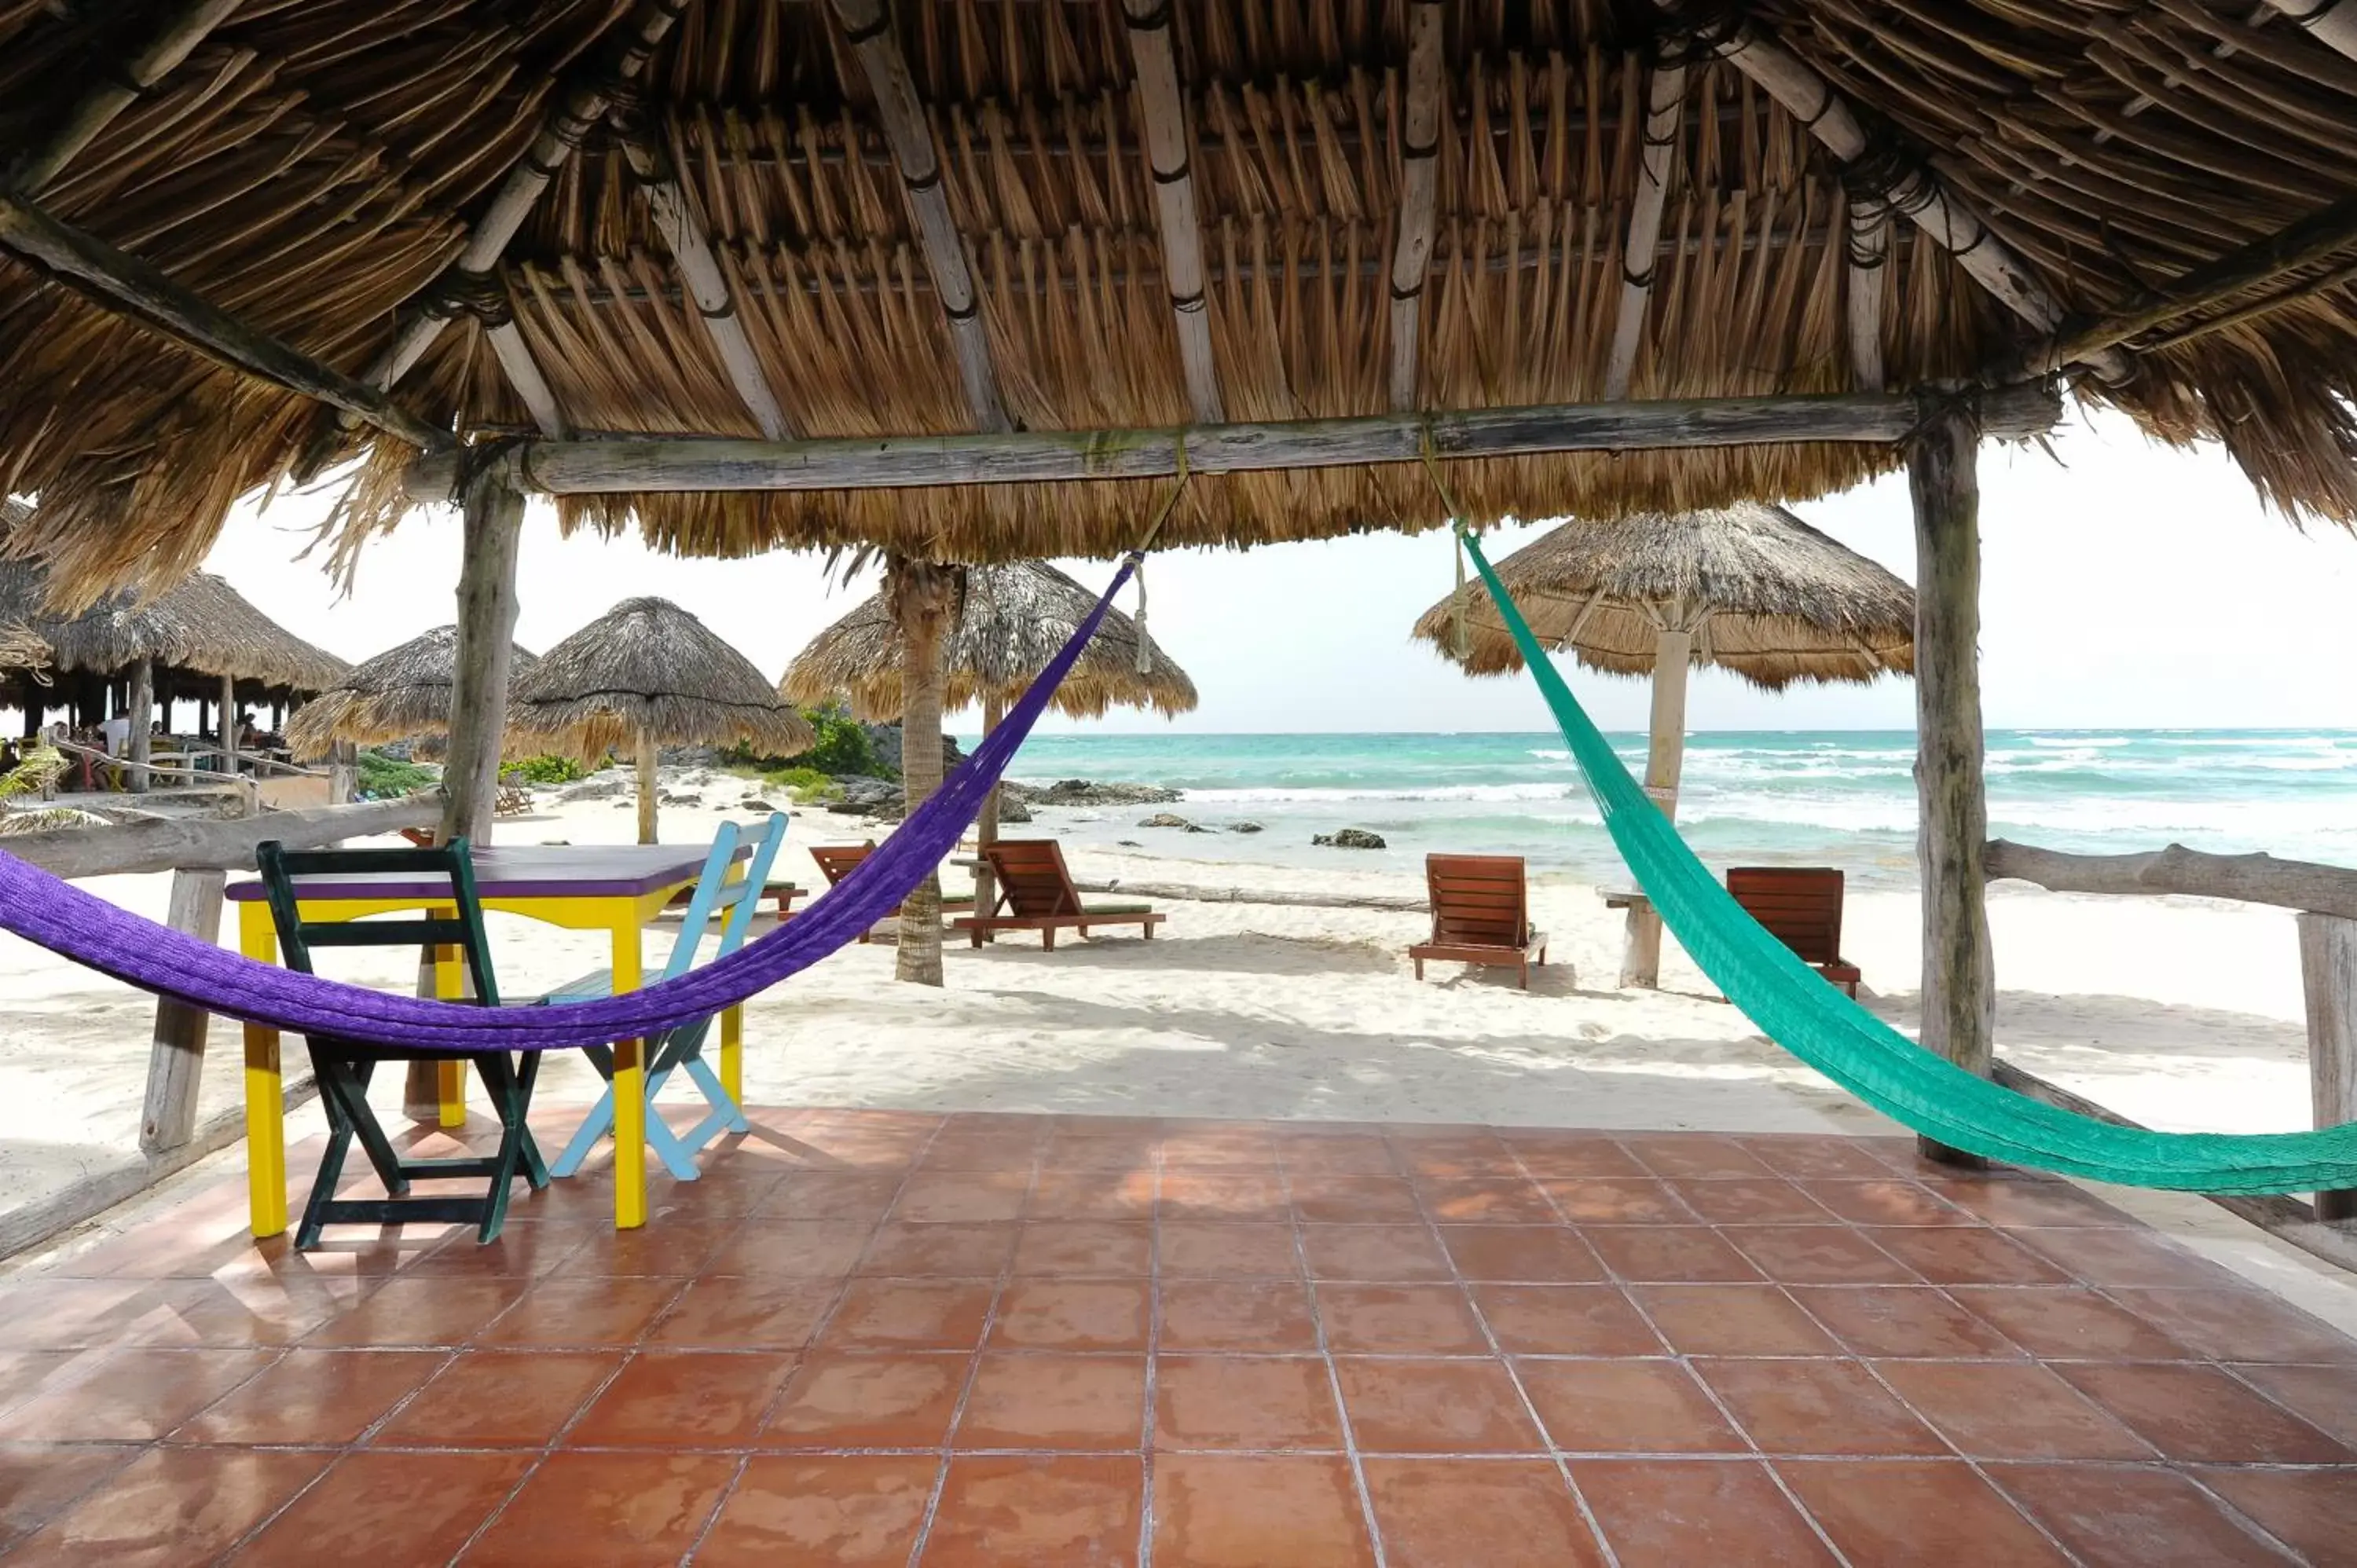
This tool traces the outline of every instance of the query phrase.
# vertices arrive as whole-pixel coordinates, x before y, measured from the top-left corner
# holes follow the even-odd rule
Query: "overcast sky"
[[[1983,451],[1985,716],[1992,727],[2357,726],[2357,542],[2333,527],[2302,532],[2262,507],[2222,452],[2177,452],[2150,444],[2116,416],[2066,427],[2047,451],[1989,446]],[[1202,706],[1175,725],[1200,732],[1540,730],[1548,717],[1527,679],[1466,679],[1406,634],[1416,615],[1449,591],[1453,571],[1447,536],[1436,532],[1156,556],[1149,574],[1151,630],[1197,682]],[[780,553],[748,561],[678,561],[628,541],[559,538],[552,513],[535,506],[525,525],[519,641],[540,651],[625,596],[656,593],[686,606],[774,678],[810,638],[873,587],[832,587],[816,555]],[[295,561],[326,502],[300,495],[234,517],[208,562],[276,619],[336,653],[356,660],[453,618],[459,525],[447,508],[418,512],[365,555],[355,593],[340,601],[315,564]],[[1911,687],[1903,681],[1765,694],[1705,671],[1689,695],[1691,728],[1904,728],[1912,725]],[[1903,475],[1793,510],[1807,521],[1911,580],[1912,534]],[[1574,682],[1606,728],[1641,728],[1647,716],[1641,682],[1579,673]],[[1160,730],[1168,721],[1115,712],[1103,726]],[[1491,552],[1501,557],[1536,528],[1501,530]],[[1109,577],[1104,563],[1064,563],[1085,584]]]

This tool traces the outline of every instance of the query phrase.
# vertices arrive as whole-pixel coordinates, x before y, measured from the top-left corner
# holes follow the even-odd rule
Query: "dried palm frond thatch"
[[[199,572],[157,593],[118,591],[106,594],[77,614],[59,614],[50,606],[50,573],[30,562],[0,558],[0,623],[17,623],[36,636],[47,649],[48,664],[59,671],[119,673],[145,660],[156,665],[217,678],[224,676],[296,693],[316,692],[340,679],[350,668],[344,661],[278,626],[221,577]],[[0,549],[32,524],[37,511],[0,500]]]
[[[981,703],[1011,703],[1049,663],[1095,605],[1098,598],[1068,575],[1042,562],[969,569],[958,620],[943,642],[943,708],[952,710]],[[905,640],[885,594],[878,592],[820,633],[789,666],[779,690],[787,699],[809,707],[841,699],[861,719],[887,723],[900,717]],[[1075,717],[1099,717],[1115,704],[1174,714],[1192,711],[1199,700],[1192,681],[1134,619],[1118,611],[1110,611],[1056,693],[1055,707]]]
[[[298,760],[324,758],[338,741],[370,746],[414,738],[431,741],[447,734],[456,666],[456,627],[446,625],[354,665],[343,678],[314,696],[288,721],[285,737]],[[511,645],[511,672],[519,677],[537,663],[536,655]]]
[[[28,628],[17,623],[0,624],[0,669],[38,669],[47,663],[48,653],[48,645]]]
[[[711,632],[699,619],[668,600],[651,596],[628,599],[549,650],[529,671],[517,674],[511,688],[511,728],[516,734],[546,742],[550,749],[591,762],[613,751],[634,753],[643,736],[662,745],[726,745],[741,742],[768,756],[789,757],[813,746],[816,734],[799,712],[782,701],[750,661]]]
[[[1654,671],[1660,632],[1684,629],[1690,636],[1692,663],[1727,668],[1762,690],[1777,691],[1794,681],[1870,681],[1882,672],[1912,672],[1915,599],[1910,586],[1877,563],[1855,553],[1778,507],[1749,503],[1724,509],[1569,521],[1497,563],[1496,572],[1542,642],[1598,671],[1633,675]],[[1413,629],[1476,675],[1520,671],[1523,663],[1485,585],[1468,585],[1461,607],[1467,647],[1457,650],[1459,603],[1454,595],[1432,606]]]
[[[424,321],[451,323],[391,380],[390,396],[424,424],[469,437],[533,428],[492,341],[533,360],[561,422],[587,432],[755,435],[757,402],[798,436],[1131,429],[1200,421],[1207,389],[1230,422],[1584,401],[1652,398],[1893,389],[2011,371],[2086,321],[2146,315],[2157,295],[2357,195],[2357,64],[2272,5],[2233,11],[2188,0],[1932,5],[1815,0],[1657,4],[1234,0],[1164,9],[1176,87],[1155,99],[1122,0],[892,0],[855,42],[834,5],[560,0],[521,7],[415,0],[238,5],[27,193],[45,209],[345,375],[363,376]],[[0,262],[0,473],[44,504],[17,548],[48,561],[69,596],[175,577],[199,561],[233,499],[301,464],[363,458],[340,530],[347,544],[398,519],[403,443],[320,420],[315,404],[157,338],[28,264]],[[2125,380],[2076,383],[2166,441],[2220,440],[2277,508],[2357,521],[2357,241],[2343,241],[2152,317],[2120,344]],[[651,494],[566,500],[567,522],[625,527],[693,554],[869,541],[919,559],[980,562],[1111,553],[1134,544],[1158,486],[1070,482],[850,494]],[[1889,448],[1818,445],[1516,457],[1445,466],[1470,518],[1674,510],[1819,494],[1889,466]],[[1162,533],[1163,544],[1241,543],[1436,524],[1441,510],[1416,466],[1198,478]],[[132,35],[69,6],[0,0],[0,147],[38,147],[113,81]],[[868,59],[897,52],[938,170],[899,169]],[[692,294],[654,213],[698,218],[719,261]],[[1150,144],[1187,149],[1191,226],[1167,230]],[[1918,229],[1935,178],[1960,210],[1976,275]],[[1802,74],[1794,113],[1719,48],[1759,45]],[[1189,383],[1180,319],[1207,323],[1210,389]],[[521,214],[468,276],[448,265],[500,213]],[[1437,102],[1427,188],[1410,115]],[[961,347],[996,389],[986,408],[961,372]],[[530,170],[518,203],[499,199],[531,148]],[[1647,151],[1656,87],[1668,134]],[[1634,361],[1613,360],[1626,314]]]

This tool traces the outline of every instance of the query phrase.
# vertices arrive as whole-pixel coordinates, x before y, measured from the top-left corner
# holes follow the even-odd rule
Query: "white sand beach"
[[[1508,973],[1436,965],[1420,983],[1404,954],[1425,918],[1394,910],[1234,902],[1166,901],[1170,918],[1157,938],[1067,939],[1052,955],[1024,936],[978,950],[953,940],[942,991],[894,983],[890,945],[852,946],[748,1005],[745,1069],[748,1102],[1178,1116],[1482,1122],[1627,1129],[1891,1133],[1893,1126],[1765,1039],[1673,947],[1660,992],[1617,988],[1620,918],[1585,884],[1541,876],[1533,894],[1551,959],[1524,994]],[[2251,1132],[2306,1126],[2309,1100],[2298,962],[2288,912],[2183,899],[2105,900],[2002,885],[1992,890],[2002,1051],[2022,1066],[2127,1114],[2168,1129]],[[153,1011],[149,999],[7,937],[0,940],[0,1209],[24,1206],[79,1177],[134,1162]],[[1139,830],[1141,851],[1073,854],[1076,878],[1338,896],[1422,894],[1404,857],[1335,851],[1328,865],[1277,866],[1187,859],[1188,835]],[[2106,1194],[2346,1323],[2357,1326],[2357,1286],[2193,1198]],[[1878,891],[1852,897],[1845,946],[1865,972],[1867,1003],[1904,1028],[1916,1021],[1916,913],[1911,894]],[[493,916],[502,988],[526,994],[604,963],[603,938]],[[501,843],[629,843],[635,821],[626,799],[556,802],[545,794],[538,812],[500,823]],[[780,871],[808,887],[820,885],[807,846],[870,837],[886,827],[806,810],[796,813]],[[665,842],[703,842],[745,792],[735,779],[666,780],[707,804],[665,808]],[[236,1036],[217,1028],[204,1082],[203,1115],[237,1104]],[[169,879],[157,875],[84,884],[129,908],[160,917]],[[331,973],[404,988],[414,972],[399,956],[351,953]],[[543,1101],[588,1098],[593,1079],[576,1058],[563,1058],[543,1078]],[[645,942],[651,968],[671,940],[665,926]],[[1054,832],[1068,813],[1045,808],[1032,832]]]

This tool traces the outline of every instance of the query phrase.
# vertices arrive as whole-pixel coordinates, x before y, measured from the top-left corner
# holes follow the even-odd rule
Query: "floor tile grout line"
[[[1871,1380],[1953,1453],[1974,1474],[2067,1560],[2073,1563],[2083,1563],[2083,1558],[2061,1541],[2043,1520],[1996,1481],[1980,1460],[1969,1453],[1940,1425],[1931,1420],[1886,1377],[1868,1357],[1860,1352],[1850,1357]],[[1779,1286],[1796,1309],[1837,1344],[1846,1347],[1846,1342],[1794,1292]],[[1945,1301],[1980,1320],[1940,1285],[1930,1287]],[[2078,1395],[2092,1409],[2100,1409],[2080,1393]],[[2034,1355],[2029,1365],[2043,1365]],[[2139,1434],[2129,1434],[2152,1447]],[[2006,1337],[1992,1325],[2001,1338]]]
[[[1351,1411],[1345,1402],[1318,1295],[1292,1176],[1280,1157],[1277,1165],[1278,1192],[1285,1208],[1296,1264],[1308,1312],[1317,1353],[1325,1371],[1347,1464],[1368,1536],[1375,1568],[1388,1568],[1388,1554],[1379,1520],[1376,1516]],[[1382,1140],[1395,1165],[1400,1156],[1388,1135]]]
[[[931,1532],[937,1520],[956,1449],[956,1441],[982,1367],[983,1355],[996,1329],[999,1309],[1013,1275],[1016,1250],[1020,1246],[1023,1219],[1036,1195],[1051,1140],[1043,1137],[1033,1144],[1028,1175],[1006,1257],[1002,1261],[975,1346],[970,1356],[964,1378],[942,1439],[936,1476],[910,1545],[906,1568],[915,1568],[931,1547]]]
[[[1139,1568],[1151,1568],[1157,1512],[1156,1456],[1159,1396],[1158,1371],[1162,1315],[1161,1236],[1163,1166],[1157,1152],[1153,1173],[1153,1193],[1148,1213],[1148,1266],[1146,1384],[1141,1433],[1141,1496],[1137,1561]]]

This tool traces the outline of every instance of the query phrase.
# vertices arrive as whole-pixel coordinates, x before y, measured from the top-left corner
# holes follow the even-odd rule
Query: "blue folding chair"
[[[696,1153],[721,1131],[747,1132],[749,1124],[703,1054],[713,1020],[709,1016],[668,1031],[650,1051],[645,1077],[646,1130],[648,1142],[671,1175],[683,1181],[697,1178]],[[760,828],[742,880],[727,879],[741,835],[736,823],[724,823],[717,832],[661,979],[674,979],[690,970],[716,915],[726,910],[715,957],[733,952],[742,944],[787,829],[787,816],[774,812]],[[610,1047],[594,1047],[585,1053],[608,1082],[603,1094],[549,1170],[556,1177],[575,1175],[593,1147],[611,1132],[614,1115],[613,1056]],[[656,1098],[673,1072],[685,1072],[714,1109],[684,1135],[673,1133],[656,1109]],[[554,1004],[587,1001],[612,994],[612,972],[599,970],[550,993]]]

